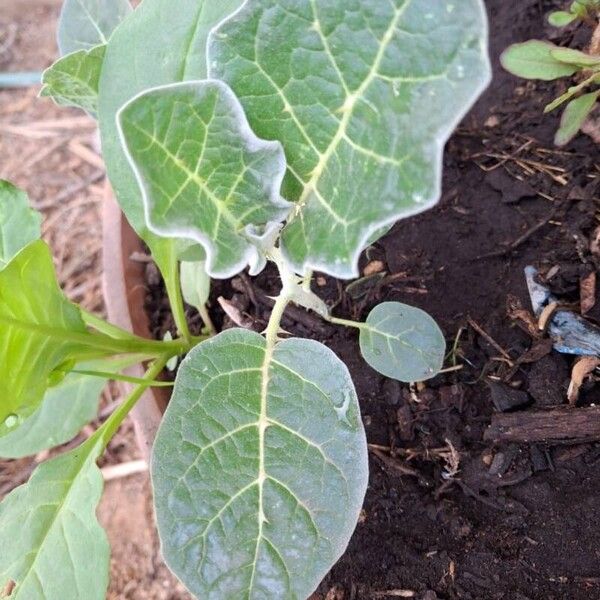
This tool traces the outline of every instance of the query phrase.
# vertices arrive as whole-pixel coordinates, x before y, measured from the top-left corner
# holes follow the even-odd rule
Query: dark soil
[[[514,600],[600,599],[600,443],[560,447],[551,444],[494,446],[482,439],[494,412],[492,393],[511,397],[524,411],[564,404],[573,358],[547,351],[533,361],[512,369],[480,330],[484,330],[514,361],[534,345],[532,338],[514,317],[514,307],[531,310],[522,268],[531,263],[550,276],[548,283],[563,302],[578,303],[580,279],[598,267],[590,248],[590,239],[600,216],[598,149],[586,136],[580,136],[565,150],[557,150],[551,142],[559,118],[541,112],[561,84],[536,84],[519,81],[501,70],[497,56],[511,42],[557,35],[545,25],[545,16],[555,3],[532,0],[488,0],[495,81],[447,146],[443,197],[437,209],[399,224],[363,258],[363,266],[374,260],[383,261],[387,275],[366,285],[366,293],[353,298],[344,283],[319,276],[315,289],[342,315],[363,319],[374,305],[388,299],[416,305],[431,313],[443,327],[452,351],[447,364],[464,366],[415,389],[381,377],[360,359],[355,333],[326,326],[316,319],[312,330],[303,312],[283,324],[299,336],[317,335],[346,362],[355,381],[372,450],[371,479],[362,518],[348,550],[321,586],[319,597],[329,600],[410,597],[427,599]],[[231,300],[255,329],[262,329],[270,311],[260,292],[273,293],[278,283],[269,270],[253,282],[244,277],[216,284],[215,294]],[[171,326],[162,288],[151,272],[148,308],[158,337]],[[576,46],[585,43],[585,30],[565,31],[555,41]],[[591,385],[580,397],[580,407],[600,399]],[[218,327],[231,326],[214,301],[212,312]],[[459,456],[458,473],[451,477],[453,449]],[[587,316],[600,319],[600,303]]]

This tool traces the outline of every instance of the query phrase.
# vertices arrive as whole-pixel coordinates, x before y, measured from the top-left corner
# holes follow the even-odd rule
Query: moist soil
[[[600,599],[600,516],[596,505],[600,492],[600,444],[493,444],[483,439],[495,410],[492,398],[512,398],[523,412],[565,404],[573,357],[561,355],[529,334],[514,310],[531,310],[523,268],[535,264],[563,303],[580,303],[580,281],[597,269],[597,256],[589,249],[600,214],[598,147],[583,135],[561,151],[552,144],[559,117],[542,115],[543,106],[559,92],[560,84],[522,82],[501,71],[498,54],[511,42],[551,36],[555,42],[581,47],[590,33],[581,27],[557,33],[545,25],[545,16],[556,4],[534,0],[489,0],[494,82],[448,144],[445,159],[443,197],[437,208],[399,224],[363,256],[361,266],[384,271],[354,286],[317,275],[314,288],[342,317],[365,318],[371,308],[381,301],[402,301],[429,311],[443,327],[450,351],[446,365],[463,367],[412,388],[377,375],[360,357],[355,331],[330,327],[298,310],[283,325],[296,335],[320,338],[348,365],[357,388],[371,451],[371,477],[361,519],[347,551],[320,587],[316,597],[330,600],[383,598],[554,600]],[[277,291],[277,276],[269,270],[254,281],[244,276],[214,285],[212,315],[219,328],[233,326],[215,300],[221,295],[239,310],[245,325],[261,331],[269,315],[267,295]],[[172,327],[162,287],[150,269],[148,307],[157,338]],[[592,382],[585,386],[575,411],[600,398]],[[537,351],[512,368],[507,361],[515,362],[534,346]],[[599,305],[586,315],[592,321],[600,317]]]

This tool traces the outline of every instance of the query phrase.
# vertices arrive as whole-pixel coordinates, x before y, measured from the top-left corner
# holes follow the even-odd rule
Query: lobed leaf
[[[530,40],[526,42],[511,45],[503,52],[500,58],[503,67],[512,74],[527,79],[552,80],[571,75],[580,70],[579,66],[562,62],[553,56],[552,52],[560,48],[548,42],[537,40]]]
[[[108,586],[109,548],[105,533],[98,523],[95,512],[103,487],[102,475],[95,463],[103,448],[103,442],[95,435],[80,447],[40,465],[34,472],[28,483],[17,488],[6,497],[0,505],[0,588],[12,580],[17,584],[10,596],[11,600],[104,600]]]
[[[385,302],[378,305],[369,315],[366,322],[360,331],[360,346],[362,355],[370,366],[385,376],[405,382],[423,381],[436,376],[442,368],[446,346],[444,335],[432,317],[420,309],[396,302]]]
[[[489,81],[490,71],[486,54],[487,30],[483,4],[478,0],[432,0],[424,4],[413,0],[285,0],[248,0],[236,13],[224,21],[209,37],[209,76],[227,82],[243,103],[251,126],[261,138],[282,141],[289,166],[283,196],[298,204],[282,235],[282,251],[297,273],[313,268],[343,278],[357,277],[357,257],[373,233],[398,219],[427,209],[439,199],[442,148],[451,131]]]
[[[598,97],[600,96],[600,90],[585,94],[569,102],[561,118],[561,123],[555,137],[555,143],[559,146],[563,146],[570,142],[579,131],[588,116],[597,104]]]
[[[172,0],[146,0],[115,30],[108,44],[100,81],[99,115],[103,152],[109,177],[119,203],[131,225],[150,248],[161,269],[165,271],[164,263],[173,250],[170,246],[177,245],[174,250],[181,256],[188,250],[188,244],[177,243],[153,234],[146,225],[140,189],[120,142],[116,120],[116,112],[127,102],[143,91],[159,86],[185,81],[205,79],[206,75],[206,38],[210,29],[239,6],[243,0],[178,0],[175,8]]]
[[[40,92],[40,96],[51,97],[58,105],[79,107],[95,117],[97,112],[99,81],[104,57],[107,45],[100,45],[88,50],[82,50],[66,55],[55,63],[43,73],[42,80],[43,87]]]
[[[41,214],[30,208],[28,198],[26,194],[8,182],[0,179],[0,271],[8,264],[16,254],[31,242],[40,238],[41,234]]]
[[[281,221],[287,216],[290,206],[278,195],[286,168],[282,146],[277,142],[266,142],[256,137],[250,129],[238,100],[228,87],[220,81],[197,81],[170,85],[152,89],[134,98],[119,111],[117,119],[123,146],[141,188],[148,227],[160,236],[192,240],[202,245],[206,253],[206,270],[211,277],[226,278],[238,273],[256,256],[256,248],[244,234],[246,227]]]
[[[67,55],[80,50],[89,50],[101,44],[106,44],[115,29],[133,10],[128,0],[65,0],[61,13],[58,28],[58,43],[61,55]]]
[[[168,565],[196,597],[226,599],[253,598],[307,598],[345,549],[356,523],[367,484],[367,449],[357,398],[347,367],[326,347],[314,341],[294,339],[281,342],[269,351],[262,335],[240,329],[227,331],[195,348],[181,364],[173,396],[155,442],[152,465],[155,504],[163,554]]]
[[[73,439],[86,424],[96,418],[100,394],[107,383],[107,379],[76,373],[69,373],[60,384],[48,389],[38,410],[22,422],[19,427],[0,438],[0,458],[19,458],[33,455],[43,450],[61,445]],[[95,371],[118,372],[131,361],[102,360],[78,364],[78,369]]]
[[[51,375],[58,366],[73,358],[80,356],[83,351],[82,343],[73,340],[72,334],[86,334],[86,328],[77,307],[66,300],[57,283],[50,251],[43,241],[34,241],[18,253],[0,273],[0,399],[0,436],[5,435],[35,411],[42,401]]]

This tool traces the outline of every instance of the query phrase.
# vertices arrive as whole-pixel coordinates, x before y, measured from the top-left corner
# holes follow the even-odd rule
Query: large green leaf
[[[81,50],[67,55],[60,59],[43,73],[42,80],[43,86],[40,92],[40,96],[47,96],[52,98],[58,105],[80,107],[95,117],[97,110],[99,80],[106,48],[106,45],[100,45],[88,50]]]
[[[72,439],[88,423],[96,417],[100,395],[108,380],[100,377],[76,373],[69,373],[57,386],[47,389],[42,403],[38,410],[22,422],[20,426],[0,439],[0,458],[18,458],[33,455],[43,450],[64,444]],[[77,369],[84,370],[116,373],[132,362],[128,360],[99,360],[79,364]]]
[[[83,353],[83,346],[79,339],[86,329],[78,308],[66,300],[57,283],[50,251],[43,241],[34,241],[16,255],[13,259],[0,273],[0,436],[4,435],[35,411],[41,403],[48,384],[48,378],[59,365]]]
[[[41,465],[36,469],[29,482],[10,493],[0,505],[0,589],[11,580],[17,583],[10,600],[104,600],[108,583],[109,547],[105,533],[98,523],[95,512],[103,487],[102,475],[95,463],[103,448],[103,440],[96,435],[82,446]]]
[[[163,554],[169,566],[198,598],[238,599],[242,598],[303,599],[309,596],[346,547],[355,525],[367,485],[367,447],[356,394],[346,366],[329,350],[318,342],[294,339],[281,342],[267,351],[265,339],[254,332],[231,329],[195,348],[181,365],[174,392],[155,444],[152,465],[155,503]]]
[[[110,38],[100,80],[99,113],[103,152],[109,177],[123,211],[136,231],[149,246],[154,256],[160,263],[163,256],[169,254],[173,242],[155,235],[146,226],[140,189],[120,143],[116,121],[116,112],[127,102],[140,93],[150,88],[184,81],[205,79],[206,75],[206,38],[211,28],[240,5],[243,0],[178,0],[176,4],[171,0],[145,0],[134,13],[120,25]],[[186,250],[184,246],[177,249],[180,255]]]
[[[210,76],[227,82],[241,100],[253,129],[261,138],[280,140],[284,145],[289,167],[283,196],[298,203],[296,211],[283,233],[283,252],[298,273],[310,268],[345,278],[357,276],[357,257],[373,233],[398,219],[424,210],[437,202],[440,193],[441,155],[446,139],[489,80],[490,70],[486,53],[487,33],[485,13],[481,0],[336,0],[248,0],[241,9],[211,33],[208,47]]]
[[[4,268],[18,252],[31,242],[39,238],[41,234],[41,215],[30,208],[28,198],[26,194],[6,181],[0,179],[0,270]]]
[[[407,382],[423,381],[434,377],[442,369],[446,346],[444,335],[432,317],[420,309],[396,302],[386,302],[378,305],[369,315],[366,322],[360,328],[360,341],[361,353],[370,366],[388,377]]]
[[[115,28],[130,14],[132,9],[128,0],[65,0],[61,13],[58,30],[58,43],[62,56],[81,50],[89,50],[100,44],[106,44]]]
[[[246,227],[282,221],[287,215],[291,206],[278,195],[287,166],[280,143],[260,140],[252,133],[238,100],[227,86],[219,81],[198,81],[179,83],[152,89],[136,97],[120,110],[117,117],[120,133],[127,156],[139,182],[149,227],[161,236],[186,239],[202,244],[206,253],[206,270],[211,277],[227,278],[241,271],[258,252],[245,234]]]

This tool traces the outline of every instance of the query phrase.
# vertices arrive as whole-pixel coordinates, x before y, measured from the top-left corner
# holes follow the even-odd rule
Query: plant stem
[[[167,293],[171,307],[174,320],[179,333],[190,347],[192,344],[192,338],[185,315],[185,311],[181,287],[179,265],[174,250],[169,258],[167,272],[163,274]]]
[[[146,379],[124,375],[119,373],[115,373],[99,371],[85,370],[74,369],[68,372],[83,375],[107,379],[115,381],[119,381],[136,384],[147,384]],[[173,382],[159,381],[156,380],[149,382],[150,387],[173,387],[174,383]]]
[[[302,289],[307,292],[311,292],[311,284],[314,272],[311,270],[307,270],[304,276],[302,284]]]
[[[170,357],[164,354],[155,360],[145,374],[141,383],[136,388],[123,402],[99,430],[96,434],[101,437],[105,447],[116,432],[126,417],[144,393],[148,387],[151,387],[153,382],[156,378],[163,370]]]
[[[207,309],[206,305],[201,305],[203,306],[196,307],[199,313],[204,324],[208,330],[211,336],[215,336],[217,333],[217,331]]]
[[[81,308],[80,309],[85,324],[97,331],[115,339],[121,339],[125,340],[140,339],[135,335],[112,324]]]
[[[330,323],[358,329],[365,329],[368,327],[365,323],[333,317],[329,317],[329,319],[327,319]]]
[[[186,353],[190,348],[191,344],[183,340],[164,342],[133,337],[132,339],[116,339],[100,333],[69,331],[45,325],[25,322],[5,316],[0,316],[0,323],[12,326],[18,329],[34,332],[50,338],[58,339],[80,345],[85,348],[100,350],[105,354],[149,354],[155,358],[169,352],[170,356]]]

